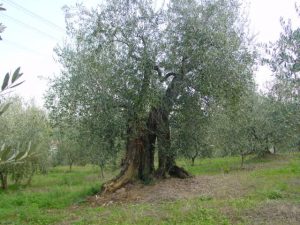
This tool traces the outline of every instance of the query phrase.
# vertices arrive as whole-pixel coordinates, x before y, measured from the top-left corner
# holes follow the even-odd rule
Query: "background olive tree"
[[[3,186],[7,186],[7,179],[10,174],[12,179],[15,183],[20,183],[24,179],[26,184],[30,184],[32,177],[36,171],[45,173],[50,165],[50,160],[49,156],[51,129],[49,125],[48,120],[44,112],[32,103],[26,105],[19,97],[5,99],[12,103],[4,114],[0,118],[0,144],[3,146],[7,146],[6,157],[7,159],[0,168],[0,172],[6,179]]]

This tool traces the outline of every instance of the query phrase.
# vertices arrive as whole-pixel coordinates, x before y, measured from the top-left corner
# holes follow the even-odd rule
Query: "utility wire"
[[[47,37],[56,41],[57,41],[59,40],[55,37],[37,28],[25,23],[10,16],[4,14],[2,15],[13,21],[27,27],[28,28],[45,36],[47,36]]]
[[[52,27],[60,31],[64,32],[66,30],[64,29],[58,25],[43,17],[31,11],[16,3],[10,0],[1,0],[4,2],[8,4],[9,4],[15,8],[20,10],[27,14],[28,15],[29,15],[36,18]]]
[[[5,39],[1,41],[0,44],[5,43],[3,44],[7,44],[18,49],[22,49],[26,51],[28,51],[34,54],[47,58],[48,58],[50,57],[46,55],[33,49],[27,47],[19,44],[15,42],[13,42]]]

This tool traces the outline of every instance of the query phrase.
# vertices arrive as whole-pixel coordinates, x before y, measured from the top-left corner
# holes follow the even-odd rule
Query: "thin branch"
[[[129,56],[136,60],[137,61],[139,61],[141,58],[133,53],[132,48],[129,43],[125,41],[120,39],[114,34],[114,37],[112,41],[121,43],[127,46],[129,50]]]

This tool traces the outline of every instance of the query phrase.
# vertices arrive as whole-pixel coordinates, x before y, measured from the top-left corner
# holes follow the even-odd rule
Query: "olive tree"
[[[58,59],[63,66],[62,75],[54,80],[49,92],[47,103],[51,119],[57,124],[69,118],[77,119],[86,129],[82,130],[83,138],[98,130],[94,138],[100,143],[106,142],[110,149],[104,151],[114,151],[112,143],[120,137],[125,141],[125,154],[120,174],[114,179],[103,185],[103,192],[112,192],[133,180],[146,181],[155,177],[162,178],[169,176],[184,178],[189,177],[189,173],[175,164],[176,152],[171,147],[170,117],[181,103],[180,99],[186,90],[197,93],[202,99],[206,96],[217,101],[226,98],[228,102],[237,101],[246,84],[251,80],[253,56],[248,49],[247,35],[244,31],[244,24],[240,17],[239,4],[236,0],[190,1],[174,0],[157,11],[154,6],[151,0],[133,1],[112,0],[90,11],[82,6],[78,8],[66,8],[67,28],[70,40],[56,49]],[[154,167],[155,146],[158,146],[158,168]]]
[[[24,104],[20,98],[10,98],[6,100],[11,102],[10,106],[4,114],[0,118],[0,143],[2,146],[6,146],[6,154],[3,159],[7,158],[0,167],[0,172],[3,178],[2,184],[6,183],[3,187],[7,185],[7,178],[10,173],[14,182],[19,183],[25,179],[27,184],[30,184],[33,174],[38,171],[44,172],[47,168],[49,157],[49,147],[51,131],[46,115],[42,110],[32,104]]]
[[[243,166],[245,156],[251,154],[255,154],[262,157],[270,153],[272,148],[275,154],[275,150],[285,145],[288,139],[288,122],[287,118],[288,112],[284,105],[270,96],[257,93],[254,90],[250,91],[241,97],[239,104],[233,107],[220,107],[220,105],[215,106],[211,109],[212,121],[209,128],[209,141],[214,144],[215,153],[223,156],[226,155],[241,155],[241,166]]]
[[[208,157],[212,156],[212,153],[208,139],[208,134],[210,123],[209,105],[210,105],[208,98],[199,96],[198,93],[191,93],[190,91],[186,91],[181,98],[182,103],[174,110],[170,118],[170,122],[171,134],[173,139],[172,146],[172,150],[178,152],[178,154],[191,160],[193,166],[197,157]]]

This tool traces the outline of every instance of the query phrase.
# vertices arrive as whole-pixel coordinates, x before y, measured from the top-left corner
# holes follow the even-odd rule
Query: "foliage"
[[[6,27],[1,23],[0,24],[0,34],[3,32]],[[2,7],[2,4],[0,4],[0,11],[5,11],[6,9]],[[0,35],[0,40],[2,40],[2,38]]]
[[[63,129],[57,129],[59,128],[54,129],[54,133],[53,137],[55,142],[56,142],[56,151],[54,155],[53,154],[54,161],[54,165],[65,165],[65,164],[69,165],[70,170],[72,170],[72,167],[75,163],[84,165],[86,162],[87,157],[88,159],[87,153],[84,148],[82,151],[82,144],[80,140],[79,134],[75,126],[71,127],[67,127],[65,125]]]
[[[8,186],[8,175],[12,173],[13,180],[17,183],[24,178],[28,178],[27,184],[29,184],[34,173],[38,168],[45,173],[48,162],[49,138],[50,136],[48,123],[45,114],[33,104],[24,108],[20,99],[16,98],[7,99],[5,95],[9,94],[11,90],[24,82],[19,80],[24,75],[20,71],[20,67],[15,70],[13,74],[6,73],[0,90],[0,143],[2,146],[0,150],[0,175],[1,187],[5,190]],[[4,27],[0,22],[0,33],[4,32]],[[0,11],[5,10],[0,3]],[[9,111],[8,113],[4,114],[5,111]]]
[[[260,94],[255,92],[253,87],[249,84],[250,89],[246,90],[241,96],[240,102],[231,105],[221,104],[215,104],[210,108],[210,112],[212,119],[209,128],[209,140],[214,146],[215,153],[222,155],[234,155],[238,154],[242,156],[242,161],[244,155],[255,153],[261,156],[269,152],[270,148],[274,151],[288,151],[299,148],[299,97],[299,70],[298,66],[299,56],[299,28],[293,30],[290,21],[286,22],[281,18],[283,30],[278,41],[270,44],[267,49],[268,57],[264,60],[271,68],[276,78],[271,88],[267,94]]]
[[[3,103],[5,95],[12,89],[18,86],[24,82],[25,81],[20,81],[19,83],[19,79],[23,74],[24,73],[20,73],[20,67],[16,69],[13,74],[7,73],[5,75],[1,86],[0,95],[0,116],[7,110],[10,104],[10,102],[7,102]]]
[[[12,165],[16,166],[17,164],[22,163],[26,160],[31,156],[30,152],[31,142],[29,142],[27,151],[25,147],[23,150],[19,149],[13,149],[13,147],[4,142],[0,150],[0,165],[1,169],[0,174],[2,188],[7,188],[7,175],[8,167]],[[4,79],[1,86],[0,93],[0,117],[8,109],[11,103],[10,101],[2,102],[5,100],[4,95],[8,94],[10,90],[18,86],[25,81],[19,81],[20,77],[24,74],[20,72],[20,67],[15,70],[13,74],[7,73],[5,74]],[[1,22],[0,25],[0,33],[4,32],[5,27]],[[0,11],[7,10],[1,6],[3,5],[0,4]],[[2,143],[4,139],[1,139]],[[1,35],[0,40],[2,40]],[[2,131],[3,133],[3,128]]]
[[[208,105],[207,98],[202,98],[198,95],[195,94],[194,96],[183,96],[182,98],[184,100],[180,107],[176,109],[171,117],[171,128],[173,140],[174,140],[172,148],[176,151],[177,150],[179,155],[182,155],[192,160],[193,165],[195,160],[198,156],[199,157],[203,158],[212,156],[212,152],[210,146],[208,138],[208,133],[210,120],[210,116],[208,113]]]
[[[299,137],[300,125],[300,107],[299,103],[300,99],[300,61],[299,49],[300,39],[300,27],[293,29],[292,26],[291,21],[286,22],[284,19],[281,19],[282,31],[279,40],[270,44],[267,49],[269,58],[265,59],[265,62],[269,65],[273,72],[275,77],[274,83],[269,93],[271,97],[281,102],[286,107],[286,117],[288,129],[289,143],[290,141],[289,147],[300,149],[300,141]],[[296,5],[296,10],[299,16],[300,16],[299,8]]]
[[[23,104],[20,98],[11,98],[6,100],[12,102],[6,113],[3,114],[0,118],[0,139],[1,145],[6,146],[9,151],[6,158],[11,160],[7,160],[2,163],[0,171],[6,178],[11,173],[13,180],[18,184],[22,179],[27,178],[27,183],[30,183],[33,173],[38,170],[45,172],[49,163],[49,147],[51,131],[45,113],[41,110],[32,104],[26,105]]]
[[[1,187],[6,190],[7,184],[8,174],[12,167],[25,162],[31,156],[30,151],[31,143],[30,141],[27,148],[23,146],[23,150],[19,145],[16,149],[15,146],[11,146],[4,142],[5,139],[2,136],[1,143],[2,146],[0,150],[0,177]],[[19,82],[19,78],[23,75],[20,71],[20,67],[15,70],[14,74],[7,73],[4,78],[3,82],[1,86],[0,95],[0,120],[4,119],[3,118],[3,113],[8,110],[11,103],[10,101],[2,102],[5,100],[4,95],[8,93],[9,90],[16,87],[24,82],[24,81]],[[2,125],[8,125],[4,123],[7,121],[2,121]],[[2,133],[7,127],[2,127]]]
[[[270,153],[270,150],[283,149],[284,146],[288,145],[288,130],[287,126],[288,122],[286,117],[287,113],[286,107],[280,102],[267,96],[262,95],[252,92],[250,92],[242,97],[240,103],[234,107],[226,107],[214,106],[211,110],[212,118],[209,130],[209,139],[212,144],[213,142],[215,154],[220,155],[240,155],[242,158],[242,163],[243,165],[244,156],[250,154],[256,154],[260,156]]]

